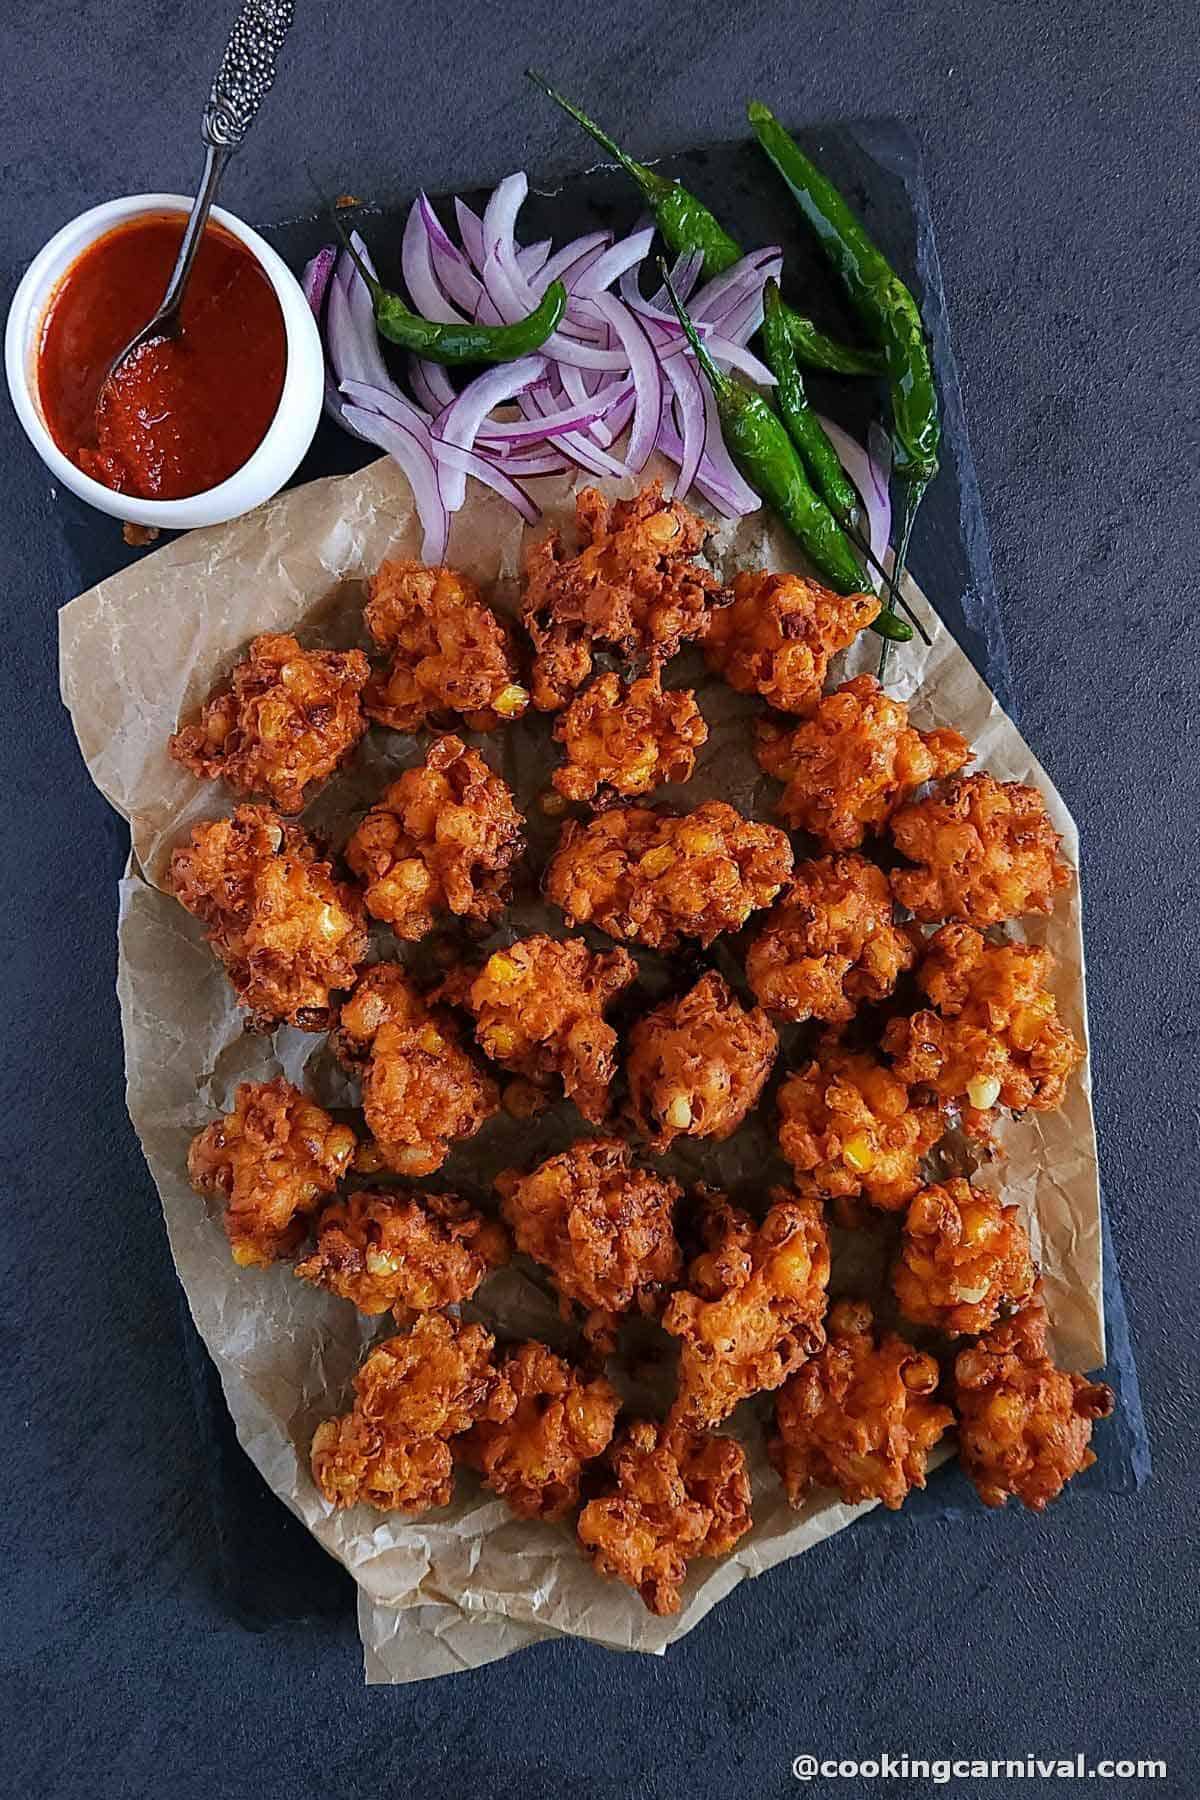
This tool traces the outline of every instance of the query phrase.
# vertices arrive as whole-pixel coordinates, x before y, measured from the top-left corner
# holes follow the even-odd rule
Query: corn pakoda
[[[345,1067],[361,1075],[363,1113],[374,1140],[372,1160],[397,1173],[412,1177],[433,1173],[444,1162],[454,1141],[473,1135],[499,1108],[497,1085],[478,1069],[458,1041],[456,1025],[448,1015],[432,1013],[399,965],[383,963],[368,968],[343,1007],[332,1047]]]
[[[367,716],[392,729],[410,734],[430,724],[461,717],[470,730],[487,731],[523,715],[530,698],[520,679],[509,635],[469,577],[446,567],[431,568],[414,561],[392,560],[383,563],[371,582],[365,616],[368,631],[377,646],[391,655],[386,672],[371,679],[364,696]]]
[[[776,1430],[767,1451],[782,1480],[792,1507],[802,1507],[812,1486],[833,1487],[849,1505],[876,1499],[889,1509],[898,1510],[913,1488],[924,1488],[929,1452],[953,1423],[953,1412],[932,1398],[940,1381],[937,1361],[890,1332],[876,1337],[871,1306],[864,1302],[840,1301],[829,1311],[827,1344],[783,1387],[776,1404]]]
[[[591,802],[597,809],[618,799],[640,796],[663,784],[687,782],[694,771],[696,751],[706,742],[709,730],[691,689],[664,691],[657,666],[651,673],[629,683],[610,671],[595,678],[556,719],[553,736],[564,746],[565,760],[552,774],[553,787],[568,800]]]
[[[664,1329],[680,1340],[678,1393],[670,1419],[689,1426],[711,1427],[720,1423],[740,1401],[756,1393],[775,1389],[823,1345],[830,1263],[829,1234],[818,1199],[775,1188],[761,1225],[721,1196],[708,1196],[701,1229],[706,1249],[689,1266],[685,1287],[673,1293],[662,1318]]]
[[[466,990],[464,1003],[476,1019],[476,1039],[488,1058],[540,1085],[561,1077],[564,1091],[588,1121],[599,1124],[607,1112],[609,1087],[615,1072],[617,1033],[604,1019],[605,1009],[636,979],[637,965],[627,951],[592,952],[582,939],[558,940],[538,934],[494,953]]]
[[[781,712],[809,714],[819,701],[832,655],[848,647],[880,612],[880,601],[869,592],[842,596],[798,574],[761,572],[741,572],[734,581],[732,604],[715,613],[703,647],[708,666],[738,692],[759,695]]]
[[[744,1451],[736,1441],[642,1419],[631,1422],[608,1453],[615,1484],[612,1492],[590,1501],[579,1516],[578,1537],[582,1549],[598,1573],[636,1588],[649,1611],[664,1616],[680,1611],[682,1586],[690,1559],[725,1555],[746,1533],[752,1524],[750,1483]]]
[[[491,1271],[507,1262],[511,1249],[503,1226],[472,1208],[464,1199],[448,1194],[379,1191],[358,1191],[325,1207],[317,1219],[315,1249],[295,1266],[295,1275],[352,1303],[363,1315],[376,1316],[394,1308],[401,1319],[409,1313],[437,1310],[471,1299]]]
[[[593,924],[616,938],[661,950],[676,949],[683,938],[694,938],[707,947],[720,933],[739,930],[753,911],[771,903],[792,870],[792,850],[783,831],[747,820],[726,803],[714,800],[681,817],[639,806],[614,808],[586,824],[569,820],[545,875],[545,895],[563,910],[569,924]]]
[[[168,884],[180,903],[209,928],[205,937],[222,964],[254,1031],[268,1032],[285,1022],[305,1031],[327,1030],[334,1013],[333,993],[350,988],[369,947],[362,900],[351,884],[337,880],[310,837],[297,825],[284,821],[266,806],[241,805],[230,818],[201,822],[192,828],[190,843],[173,851]]]
[[[810,717],[795,727],[776,720],[759,723],[755,753],[763,771],[787,783],[775,809],[789,827],[810,833],[827,852],[858,848],[869,834],[880,832],[897,808],[925,783],[954,773],[971,760],[971,747],[960,734],[948,728],[922,732],[909,725],[907,705],[887,695],[874,677],[861,673],[820,698]]]
[[[623,657],[645,657],[659,665],[674,656],[684,642],[704,636],[721,588],[716,576],[695,561],[709,528],[680,502],[663,500],[661,482],[653,482],[635,497],[610,506],[596,488],[583,489],[576,498],[576,517],[582,548],[568,557],[557,532],[530,547],[526,560],[522,618],[534,645],[533,704],[542,711],[557,711],[566,705],[592,674],[594,650],[601,646]]]
[[[950,1336],[977,1334],[993,1327],[1001,1312],[1027,1301],[1037,1279],[1028,1236],[1016,1206],[1003,1206],[996,1198],[961,1178],[923,1188],[910,1203],[902,1231],[899,1253],[891,1280],[903,1316],[914,1324],[935,1328]]]
[[[903,805],[891,819],[891,834],[896,847],[915,867],[894,869],[891,878],[895,898],[923,922],[958,921],[984,928],[1031,913],[1050,913],[1057,891],[1070,884],[1070,871],[1060,855],[1060,841],[1037,789],[1014,782],[1000,783],[985,772],[958,778],[923,799]]]
[[[188,1149],[188,1174],[198,1193],[224,1200],[224,1223],[234,1262],[241,1266],[266,1266],[295,1250],[307,1235],[310,1216],[349,1170],[358,1141],[352,1128],[335,1123],[328,1113],[280,1076],[269,1082],[239,1084],[233,1110],[198,1133]]]
[[[499,1368],[501,1381],[511,1390],[515,1405],[504,1421],[478,1423],[455,1443],[455,1457],[479,1473],[485,1486],[505,1499],[516,1516],[554,1521],[564,1518],[578,1503],[583,1466],[603,1454],[611,1440],[621,1399],[604,1376],[586,1376],[540,1342],[525,1342],[508,1354]]]
[[[626,1064],[631,1122],[656,1155],[665,1152],[678,1135],[722,1141],[737,1130],[759,1099],[775,1059],[779,1043],[774,1026],[762,1008],[745,1009],[719,973],[709,971],[682,997],[665,1001],[631,1027]]]
[[[871,1054],[853,1052],[828,1042],[821,1045],[814,1060],[789,1078],[779,1089],[780,1147],[802,1185],[811,1182],[821,1194],[836,1200],[861,1196],[878,1209],[894,1211],[903,1209],[922,1185],[920,1161],[942,1134],[943,1122],[936,1106],[916,1103],[909,1088]]]
[[[307,788],[325,782],[351,754],[368,726],[359,698],[370,673],[366,658],[360,651],[304,650],[293,635],[269,633],[255,638],[225,684],[203,705],[197,722],[183,727],[168,740],[169,755],[202,779],[221,780],[237,794],[264,794],[282,814],[296,814],[304,808]]]
[[[513,1405],[512,1390],[501,1382],[493,1361],[494,1339],[484,1328],[440,1313],[423,1313],[408,1331],[374,1346],[354,1376],[355,1399],[351,1413],[322,1422],[314,1435],[311,1454],[313,1476],[323,1496],[338,1509],[363,1501],[381,1510],[417,1513],[450,1503],[453,1485],[453,1459],[449,1441],[482,1419],[502,1419]]]
[[[406,941],[418,941],[433,929],[437,916],[445,911],[483,925],[498,917],[508,899],[512,866],[523,852],[522,817],[505,782],[456,736],[436,739],[421,765],[407,771],[386,789],[351,836],[344,853],[351,869],[365,884],[366,909]]]
[[[910,934],[895,924],[893,901],[885,872],[854,852],[798,864],[791,885],[767,916],[746,957],[746,974],[757,999],[776,1017],[798,1022],[813,1018],[834,1024],[850,1020],[862,1002],[882,1000],[892,993],[902,973],[913,965],[917,954]]]
[[[1031,1510],[1040,1511],[1061,1492],[1067,1481],[1096,1462],[1090,1446],[1093,1422],[1110,1414],[1115,1403],[1111,1388],[1056,1368],[1047,1351],[1048,1318],[1039,1293],[1019,1312],[957,1355],[954,1372],[954,1403],[958,1418],[960,1463],[986,1505],[1001,1506],[1013,1495]]]

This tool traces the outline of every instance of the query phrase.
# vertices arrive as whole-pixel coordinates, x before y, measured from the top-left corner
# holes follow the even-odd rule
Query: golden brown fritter
[[[870,625],[880,611],[880,601],[870,592],[841,596],[813,581],[792,573],[776,574],[765,571],[739,573],[733,584],[733,603],[714,614],[704,645],[707,665],[739,692],[759,695],[782,712],[808,714],[819,701],[832,655],[850,646],[861,630]]]
[[[852,1052],[826,1041],[819,1049],[816,1059],[788,1079],[779,1090],[780,1148],[802,1182],[810,1181],[822,1194],[832,1198],[862,1197],[882,1210],[902,1210],[921,1186],[920,1160],[942,1134],[942,1121],[937,1107],[915,1103],[907,1086],[872,1055]]]
[[[830,1262],[829,1237],[821,1205],[815,1198],[775,1189],[761,1225],[721,1196],[708,1195],[702,1228],[706,1250],[689,1265],[686,1288],[674,1292],[663,1315],[663,1328],[681,1340],[678,1391],[671,1419],[690,1426],[715,1427],[747,1396],[776,1388],[823,1344]]]
[[[1059,854],[1060,840],[1050,821],[1039,790],[1015,782],[1001,783],[985,772],[956,779],[924,799],[906,804],[892,816],[891,833],[897,849],[916,867],[895,869],[891,878],[896,899],[922,921],[957,920],[983,928],[1033,912],[1050,913],[1057,890],[1070,885],[1071,873]]]
[[[687,641],[704,636],[720,587],[715,575],[692,560],[704,542],[708,527],[677,500],[664,501],[661,482],[655,481],[635,497],[610,506],[597,489],[585,488],[576,497],[576,513],[581,549],[568,558],[557,532],[531,546],[526,558],[522,618],[534,645],[533,704],[542,711],[558,711],[584,685],[592,671],[594,648],[604,647],[626,657],[649,656],[655,664],[667,661]]]
[[[472,730],[487,731],[523,715],[530,695],[521,684],[508,633],[469,577],[446,567],[431,568],[414,561],[392,560],[383,563],[371,582],[364,620],[375,643],[392,656],[385,674],[371,679],[364,701],[369,717],[395,730],[411,734],[429,723],[460,716]]]
[[[792,870],[792,849],[783,831],[747,820],[726,803],[712,801],[681,817],[639,806],[615,808],[588,822],[568,821],[545,875],[544,888],[549,899],[563,910],[569,924],[591,923],[616,938],[663,950],[675,949],[686,936],[708,946],[720,933],[740,929],[752,911],[770,903]]]
[[[208,927],[206,939],[222,963],[254,1030],[267,1032],[284,1022],[309,1032],[326,1030],[333,1014],[332,993],[350,988],[369,945],[361,898],[351,885],[337,880],[307,833],[264,806],[241,805],[232,818],[201,822],[192,828],[190,843],[173,851],[168,885],[181,904]]]
[[[694,772],[696,751],[706,742],[709,730],[691,689],[663,691],[659,668],[631,683],[610,672],[596,677],[556,720],[553,735],[565,748],[565,761],[551,776],[555,789],[566,798],[602,806],[616,798],[642,796],[661,784],[686,782]]]
[[[746,1534],[752,1523],[750,1482],[743,1448],[736,1441],[642,1419],[631,1422],[608,1453],[615,1483],[613,1491],[588,1503],[579,1517],[578,1536],[581,1548],[599,1574],[636,1588],[649,1611],[661,1615],[677,1613],[681,1606],[681,1589],[691,1558],[722,1556]]]
[[[674,1229],[674,1211],[681,1192],[679,1185],[634,1164],[627,1145],[613,1137],[579,1140],[563,1153],[550,1157],[528,1175],[509,1170],[496,1178],[504,1217],[512,1230],[517,1248],[547,1269],[559,1293],[564,1317],[569,1315],[571,1301],[606,1314],[656,1310],[664,1289],[679,1280],[681,1256]]]
[[[1111,1388],[1056,1368],[1047,1352],[1047,1316],[1039,1291],[1027,1306],[956,1356],[954,1405],[958,1416],[960,1462],[987,1506],[1003,1506],[1011,1494],[1033,1511],[1042,1511],[1074,1475],[1090,1467],[1097,1459],[1090,1447],[1093,1420],[1109,1416],[1115,1400]]]
[[[324,782],[349,757],[367,727],[359,697],[371,671],[361,651],[305,651],[293,635],[269,634],[256,637],[226,683],[205,704],[196,723],[183,727],[168,740],[169,755],[202,779],[221,779],[237,794],[266,794],[281,813],[293,814],[303,810],[306,786]]]
[[[882,870],[854,852],[801,863],[782,899],[772,909],[746,955],[746,974],[756,996],[774,1015],[794,1022],[815,1018],[834,1024],[850,1020],[861,1002],[881,1000],[893,992],[900,975],[917,960],[911,935],[895,924],[893,903],[887,877]]]
[[[609,1087],[615,1072],[616,1031],[603,1019],[605,1009],[637,976],[637,964],[624,949],[594,954],[582,939],[558,940],[538,934],[493,953],[467,990],[464,1003],[476,1019],[476,1039],[486,1055],[504,1067],[542,1084],[561,1076],[564,1090],[588,1121],[599,1124],[607,1111]]]
[[[768,720],[759,724],[755,754],[763,771],[787,783],[775,809],[790,827],[811,833],[827,851],[856,849],[868,834],[880,831],[899,806],[924,783],[954,773],[971,759],[971,747],[959,733],[945,728],[921,733],[908,723],[908,706],[886,694],[874,677],[860,673],[820,699],[810,717],[796,727]]]
[[[325,1206],[317,1220],[315,1249],[295,1267],[296,1275],[354,1304],[361,1313],[372,1317],[395,1307],[398,1315],[441,1309],[470,1299],[490,1272],[507,1261],[511,1250],[503,1225],[480,1214],[461,1198],[448,1194],[359,1191]]]
[[[626,1063],[632,1123],[656,1154],[664,1152],[678,1135],[725,1140],[739,1127],[760,1097],[779,1048],[775,1029],[762,1008],[745,1009],[720,975],[709,971],[682,997],[665,1001],[632,1027]]]
[[[399,966],[385,963],[367,969],[342,1009],[332,1046],[345,1067],[361,1073],[363,1110],[379,1161],[391,1171],[412,1177],[432,1173],[445,1161],[453,1141],[473,1135],[499,1108],[499,1094],[495,1083],[478,1069],[458,1041],[457,1028],[449,1015],[431,1012]]]
[[[501,1422],[481,1422],[455,1443],[456,1458],[479,1472],[485,1486],[504,1498],[518,1517],[557,1521],[577,1506],[583,1465],[601,1455],[611,1440],[621,1400],[604,1376],[587,1377],[540,1342],[526,1342],[511,1352],[500,1367],[501,1381],[511,1390],[515,1403],[511,1416]]]
[[[940,1381],[937,1361],[890,1332],[876,1339],[871,1308],[866,1302],[841,1301],[829,1311],[827,1345],[786,1383],[776,1402],[776,1434],[768,1443],[768,1455],[783,1480],[791,1506],[802,1507],[812,1486],[833,1487],[849,1505],[875,1499],[891,1510],[898,1509],[912,1489],[924,1487],[929,1452],[953,1422],[952,1410],[931,1399]]]
[[[1020,943],[990,944],[973,926],[945,925],[930,939],[917,978],[936,1009],[889,1022],[883,1041],[898,1076],[907,1083],[928,1085],[943,1101],[959,1105],[966,1128],[987,1132],[987,1114],[998,1105],[1014,1110],[1051,1111],[1062,1104],[1069,1078],[1082,1060],[1083,1048],[1058,1017],[1055,999],[1045,986],[1055,962],[1047,949]]]
[[[909,1205],[891,1281],[903,1315],[914,1324],[931,1326],[951,1336],[981,1333],[994,1325],[1001,1312],[1027,1300],[1037,1279],[1028,1237],[1017,1206],[1003,1207],[996,1198],[960,1178],[921,1189]]]
[[[453,1460],[448,1441],[482,1419],[502,1419],[513,1405],[512,1391],[500,1380],[492,1358],[494,1339],[484,1328],[438,1313],[423,1313],[409,1331],[374,1346],[354,1376],[355,1399],[351,1413],[319,1424],[312,1443],[312,1470],[319,1490],[337,1508],[363,1501],[379,1509],[413,1513],[448,1504],[453,1494]]]
[[[499,915],[508,899],[512,866],[523,852],[522,819],[507,784],[456,736],[443,736],[434,742],[421,765],[409,770],[387,788],[352,835],[344,851],[349,866],[366,884],[366,909],[406,940],[417,941],[433,929],[437,914],[445,911],[485,925]]]
[[[195,1135],[188,1153],[188,1174],[194,1188],[202,1194],[220,1198],[225,1202],[224,1223],[234,1262],[241,1266],[265,1266],[295,1250],[307,1234],[310,1215],[348,1171],[356,1148],[356,1134],[347,1126],[336,1124],[328,1113],[280,1076],[270,1082],[239,1084],[233,1110]]]

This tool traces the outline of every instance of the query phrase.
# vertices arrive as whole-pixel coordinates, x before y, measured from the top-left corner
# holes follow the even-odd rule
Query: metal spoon
[[[153,315],[112,362],[101,390],[101,396],[122,364],[147,343],[179,335],[180,311],[192,267],[226,163],[240,146],[276,76],[275,60],[293,19],[293,0],[247,0],[233,26],[203,115],[202,136],[206,149],[202,182],[191,208],[178,255],[161,304]]]

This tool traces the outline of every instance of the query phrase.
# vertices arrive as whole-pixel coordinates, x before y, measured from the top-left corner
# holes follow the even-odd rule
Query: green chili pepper
[[[761,146],[778,170],[842,279],[852,305],[884,354],[891,392],[896,476],[917,489],[926,486],[936,472],[940,432],[936,388],[920,313],[912,294],[868,236],[837,188],[820,172],[762,103],[749,103],[748,118]]]
[[[705,205],[678,182],[665,177],[628,155],[606,132],[532,70],[526,70],[528,77],[571,117],[635,180],[649,205],[664,239],[676,255],[702,251],[704,278],[722,274],[745,254]],[[884,360],[878,351],[857,349],[840,343],[820,331],[810,319],[786,307],[787,324],[798,356],[809,366],[846,375],[868,375],[883,372]]]
[[[567,305],[567,293],[561,281],[550,285],[534,310],[517,322],[500,326],[471,323],[442,323],[429,321],[411,311],[397,294],[385,288],[368,270],[336,215],[334,225],[371,294],[376,326],[383,337],[422,357],[444,365],[510,362],[538,349],[558,326]]]
[[[756,390],[741,385],[716,367],[676,293],[665,264],[659,264],[666,288],[692,349],[712,389],[723,434],[731,454],[745,476],[795,535],[808,557],[839,594],[862,592],[862,571],[849,540],[820,496],[811,487],[798,453],[778,415]],[[913,635],[911,626],[890,611],[878,615],[872,627],[891,641],[908,641]]]
[[[860,529],[860,498],[817,414],[810,405],[797,364],[777,283],[769,280],[764,289],[763,343],[766,360],[776,378],[775,398],[786,427],[812,477],[815,487],[844,531],[884,581],[889,597],[889,612],[893,615],[897,603],[908,615],[925,643],[931,640]]]

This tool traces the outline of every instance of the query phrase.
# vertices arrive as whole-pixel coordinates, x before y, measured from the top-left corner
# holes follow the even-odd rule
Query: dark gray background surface
[[[375,195],[476,185],[518,165],[566,173],[587,160],[573,129],[528,94],[519,71],[533,56],[644,153],[741,134],[741,99],[756,90],[793,119],[896,113],[919,130],[1023,727],[1080,820],[1084,841],[1099,1120],[1107,1188],[1157,1466],[1139,1496],[1069,1496],[1041,1522],[1010,1511],[941,1523],[872,1522],[739,1591],[667,1659],[652,1663],[559,1644],[433,1687],[362,1691],[354,1629],[342,1614],[254,1634],[225,1605],[167,1244],[115,1079],[121,1056],[112,981],[114,904],[125,831],[88,784],[55,694],[55,608],[69,596],[72,556],[48,482],[6,410],[0,420],[6,477],[0,727],[4,733],[6,1047],[0,1141],[7,1205],[0,1318],[7,1483],[0,1532],[0,1792],[26,1795],[333,1796],[393,1791],[491,1797],[784,1794],[794,1754],[1164,1755],[1172,1776],[1149,1791],[1194,1796],[1196,1349],[1195,773],[1187,751],[1199,659],[1190,639],[1197,502],[1193,15],[1190,6],[868,6],[507,8],[457,12],[301,0],[282,83],[224,197],[250,220],[309,210],[305,158],[329,184]],[[9,205],[0,245],[3,300],[46,235],[84,206],[122,191],[190,184],[194,117],[225,29],[225,7],[184,0],[55,6],[4,1],[0,141]],[[964,1793],[1041,1792],[1026,1783],[961,1786]],[[866,1792],[851,1780],[808,1791]]]

